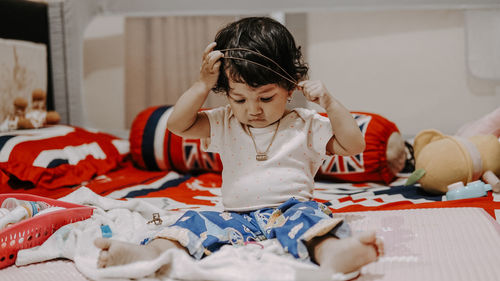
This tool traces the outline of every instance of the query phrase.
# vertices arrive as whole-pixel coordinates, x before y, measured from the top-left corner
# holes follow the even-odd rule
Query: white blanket
[[[151,218],[151,213],[160,212],[165,226],[173,222],[181,215],[175,212],[169,213],[157,207],[159,202],[152,199],[134,199],[127,201],[120,201],[101,197],[86,188],[82,188],[62,199],[71,202],[95,206],[96,210],[90,219],[63,227],[51,236],[43,245],[19,252],[16,264],[21,265],[63,257],[73,260],[79,271],[88,278],[96,280],[121,280],[133,278],[144,280],[336,280],[347,277],[342,275],[329,275],[321,271],[316,265],[299,261],[286,254],[276,241],[270,240],[262,242],[264,249],[252,244],[242,247],[225,246],[219,251],[199,261],[194,260],[181,250],[173,249],[164,253],[155,260],[101,269],[96,266],[99,251],[93,244],[94,239],[101,236],[100,224],[108,224],[113,232],[113,239],[138,243],[156,231],[160,227],[145,223]],[[376,279],[382,281],[409,280],[414,281],[427,280],[436,281],[447,280],[464,281],[473,280],[496,281],[500,275],[498,264],[500,257],[500,225],[481,209],[475,208],[442,208],[438,209],[403,210],[334,214],[344,218],[354,230],[377,229],[377,234],[384,239],[386,254],[376,262],[363,267],[361,279],[366,280]],[[155,273],[160,267],[170,263],[170,270],[160,275]]]
[[[329,280],[342,279],[346,276],[338,275],[331,276],[322,271],[315,264],[298,261],[284,251],[276,240],[270,240],[262,242],[263,249],[258,245],[249,245],[242,247],[225,246],[219,251],[199,261],[193,259],[183,251],[176,249],[169,250],[155,260],[101,269],[96,267],[99,250],[93,243],[94,239],[102,236],[101,225],[108,225],[112,232],[113,239],[135,243],[139,243],[152,235],[163,226],[171,224],[180,216],[180,212],[168,212],[159,208],[146,199],[133,199],[125,201],[106,198],[98,195],[84,187],[59,200],[96,207],[93,216],[89,219],[64,226],[57,231],[41,246],[19,251],[15,265],[24,265],[63,257],[74,261],[76,266],[80,272],[89,278],[99,280],[115,278],[124,279],[134,278],[160,280],[180,279],[187,280],[299,280],[303,278],[311,280]],[[163,221],[162,226],[147,223],[152,217],[152,213],[159,213]],[[170,269],[160,275],[154,273],[165,264],[170,264]]]

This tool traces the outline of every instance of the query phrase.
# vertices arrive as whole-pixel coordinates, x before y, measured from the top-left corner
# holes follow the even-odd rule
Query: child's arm
[[[334,135],[327,144],[327,151],[330,153],[345,156],[358,154],[364,151],[365,147],[365,143],[364,138],[356,122],[349,111],[336,99],[328,91],[321,81],[303,81],[299,83],[306,98],[310,101],[316,103],[325,109],[328,115]]]
[[[168,119],[167,128],[175,134],[185,138],[208,138],[210,135],[210,126],[208,118],[204,113],[199,111],[206,99],[211,89],[217,81],[219,73],[220,63],[220,59],[224,54],[219,51],[212,51],[216,44],[212,41],[206,48],[203,54],[203,59],[200,71],[200,77],[177,101],[171,114]]]

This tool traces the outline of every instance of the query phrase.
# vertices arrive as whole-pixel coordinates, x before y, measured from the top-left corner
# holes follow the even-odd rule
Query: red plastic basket
[[[6,193],[0,195],[0,205],[6,198],[13,198],[30,201],[43,201],[54,207],[62,207],[67,209],[54,211],[49,213],[39,215],[14,224],[0,231],[0,269],[14,264],[19,250],[29,248],[40,245],[45,241],[59,228],[67,224],[83,220],[89,218],[93,213],[94,208],[43,197],[29,194]]]

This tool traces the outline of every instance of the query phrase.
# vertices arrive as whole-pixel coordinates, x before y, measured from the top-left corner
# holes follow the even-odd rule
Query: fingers
[[[305,96],[308,100],[313,102],[317,102],[320,97],[325,93],[324,88],[321,82],[319,81],[312,81],[308,80],[306,81],[302,81],[298,84],[302,89],[303,92]]]
[[[373,231],[367,231],[362,233],[361,233],[357,236],[360,241],[365,244],[373,244],[376,242],[377,236],[376,238],[376,233]]]
[[[220,60],[223,56],[224,54],[216,49],[214,52],[213,48],[216,46],[216,42],[212,42],[205,48],[202,59],[202,63],[201,70],[204,71],[209,71],[207,72],[213,73],[218,72],[221,63]]]
[[[97,262],[97,267],[100,268],[105,268],[107,265],[109,258],[109,253],[106,251],[101,251],[99,254],[99,256]]]
[[[218,77],[221,64],[221,59],[224,55],[220,50],[214,50],[216,43],[212,41],[205,49],[203,54],[202,63],[200,69],[200,81],[205,84],[206,88],[210,89],[216,84]]]
[[[379,256],[384,256],[385,254],[385,250],[384,246],[383,239],[382,237],[377,237],[376,240],[375,245],[378,257]]]
[[[321,81],[315,81],[305,80],[307,81],[302,81],[297,84],[301,87],[302,87],[303,91],[310,93],[317,92],[323,89],[324,87]]]
[[[366,244],[364,245],[369,245],[373,246],[377,257],[383,256],[385,252],[384,246],[383,239],[382,237],[377,236],[375,231],[367,231],[356,235],[358,236],[357,237],[361,243]]]
[[[223,55],[223,53],[217,50],[216,51],[212,50],[215,48],[216,44],[216,42],[212,42],[206,47],[203,53],[202,59],[202,63],[205,64],[213,65],[215,61],[219,60]]]
[[[210,71],[211,69],[211,72],[218,71],[219,68],[221,63],[220,60],[223,56],[223,53],[219,51],[213,51],[207,55],[207,66]]]
[[[202,60],[205,60],[206,56],[211,52],[216,45],[216,42],[210,42],[212,43],[208,44],[203,53]]]

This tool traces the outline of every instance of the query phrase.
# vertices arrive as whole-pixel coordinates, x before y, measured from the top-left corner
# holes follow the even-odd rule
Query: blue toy
[[[101,225],[101,229],[102,237],[107,238],[111,238],[113,234],[112,233],[111,229],[110,229],[109,225]]]
[[[486,184],[480,180],[479,180],[468,183],[465,187],[462,182],[458,182],[448,185],[448,191],[446,195],[447,200],[454,200],[471,198],[475,198],[479,197],[486,196],[487,192],[488,191],[492,190],[492,186],[490,184]]]

